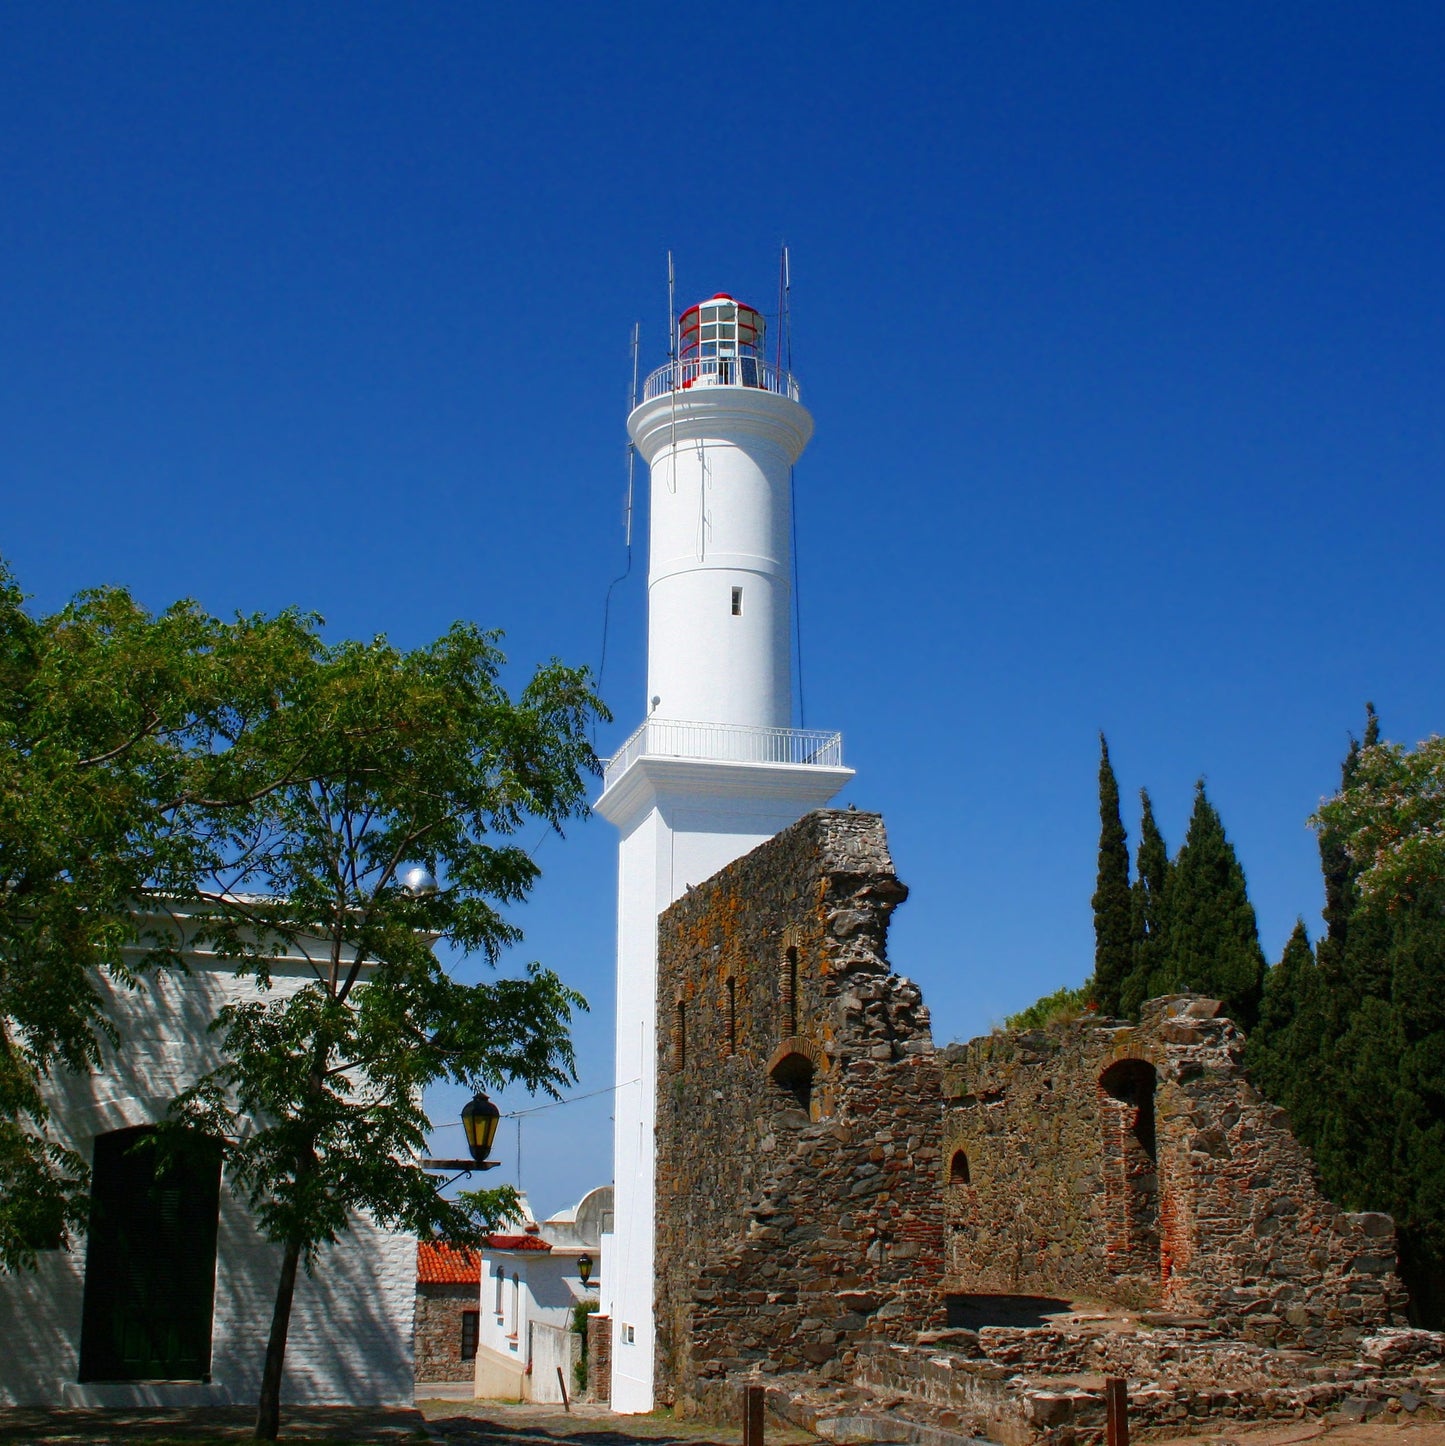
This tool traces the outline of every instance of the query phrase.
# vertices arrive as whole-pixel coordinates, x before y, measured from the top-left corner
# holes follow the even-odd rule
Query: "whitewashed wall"
[[[0,1276],[0,1405],[245,1403],[256,1399],[280,1263],[280,1249],[262,1239],[223,1176],[220,1211],[210,1384],[152,1382],[81,1385],[77,1383],[86,1245],[82,1236],[72,1252],[45,1252],[37,1271]],[[314,1277],[298,1279],[283,1384],[283,1400],[297,1403],[410,1404],[413,1387],[412,1331],[415,1291],[415,1239],[359,1218],[355,1230],[321,1253]],[[97,1134],[161,1121],[173,1097],[220,1060],[207,1026],[225,1001],[253,994],[254,982],[236,977],[232,965],[197,952],[191,957],[192,975],[156,975],[134,991],[110,989],[112,1015],[122,1030],[121,1048],[107,1051],[103,1068],[93,1076],[57,1075],[48,1092],[56,1137],[89,1160]],[[273,969],[274,994],[293,993],[310,974],[304,965],[282,963]]]
[[[581,1338],[574,1330],[534,1320],[531,1327],[532,1343],[532,1367],[528,1399],[537,1403],[561,1404],[564,1398],[557,1374],[560,1368],[569,1399],[578,1393],[573,1371],[581,1352]]]

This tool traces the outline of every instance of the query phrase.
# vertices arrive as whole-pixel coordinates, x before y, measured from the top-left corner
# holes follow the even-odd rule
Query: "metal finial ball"
[[[436,893],[438,886],[435,877],[425,868],[418,865],[407,870],[402,878],[402,887],[407,894],[414,897],[428,896]]]

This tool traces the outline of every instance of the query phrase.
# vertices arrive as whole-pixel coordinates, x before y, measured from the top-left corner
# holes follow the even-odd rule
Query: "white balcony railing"
[[[754,764],[778,764],[842,768],[842,733],[822,731],[649,719],[636,730],[604,767],[604,788],[611,786],[638,757],[647,756]]]
[[[756,356],[690,357],[666,363],[648,376],[645,382],[643,400],[649,401],[672,392],[685,391],[695,386],[733,386],[765,390],[800,401],[797,380],[789,373],[771,365]]]

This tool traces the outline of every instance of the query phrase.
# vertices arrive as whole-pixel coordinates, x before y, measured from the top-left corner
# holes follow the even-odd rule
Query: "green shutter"
[[[96,1137],[93,1160],[92,1211],[87,1247],[80,1369],[80,1380],[203,1379],[209,1374],[221,1156],[215,1143],[197,1138],[178,1151],[167,1169],[157,1176],[153,1128],[141,1127]]]

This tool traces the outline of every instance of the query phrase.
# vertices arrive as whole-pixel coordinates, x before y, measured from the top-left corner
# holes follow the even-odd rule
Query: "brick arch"
[[[767,1061],[766,1072],[770,1074],[783,1059],[794,1054],[805,1056],[809,1060],[820,1075],[831,1071],[832,1063],[828,1055],[816,1042],[802,1035],[793,1035],[783,1039],[775,1049]]]
[[[967,1158],[969,1178],[967,1183],[970,1188],[976,1187],[981,1177],[980,1166],[985,1166],[981,1174],[986,1175],[988,1144],[986,1135],[981,1136],[973,1130],[959,1127],[962,1122],[954,1121],[946,1125],[941,1144],[941,1161],[939,1167],[939,1183],[945,1189],[954,1188],[964,1183],[953,1178],[952,1166],[955,1156],[961,1153]]]

